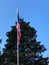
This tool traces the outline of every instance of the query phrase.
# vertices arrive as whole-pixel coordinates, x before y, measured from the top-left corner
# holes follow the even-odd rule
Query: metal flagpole
[[[18,36],[18,30],[17,32],[17,65],[19,65],[19,47]],[[18,8],[17,10],[17,23],[18,21]]]
[[[19,44],[17,39],[17,64],[18,65],[19,65],[19,45],[18,44]],[[17,34],[17,36],[18,36],[18,35]]]

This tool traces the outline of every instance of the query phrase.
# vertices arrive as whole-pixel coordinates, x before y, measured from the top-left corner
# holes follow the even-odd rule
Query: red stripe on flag
[[[20,44],[21,34],[20,23],[18,22],[16,26],[17,31],[17,35],[18,45]]]

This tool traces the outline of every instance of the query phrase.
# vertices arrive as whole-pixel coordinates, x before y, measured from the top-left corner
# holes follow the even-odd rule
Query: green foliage
[[[48,58],[44,58],[43,59],[42,52],[46,51],[46,47],[45,49],[44,45],[39,44],[42,42],[36,40],[37,35],[36,34],[37,31],[32,27],[29,25],[29,22],[26,22],[22,19],[20,19],[21,31],[21,39],[19,49],[19,57],[20,65],[48,65]],[[7,38],[6,42],[8,43],[5,44],[5,48],[3,49],[2,60],[1,62],[5,64],[6,65],[16,65],[17,63],[17,33],[16,26],[12,26],[11,29],[12,30],[6,33]],[[6,60],[6,64],[5,62]],[[17,24],[17,23],[16,22],[16,24]],[[1,58],[1,57],[0,56],[0,58]]]
[[[1,45],[2,39],[0,39],[0,45]],[[1,54],[1,46],[0,47],[0,56]]]

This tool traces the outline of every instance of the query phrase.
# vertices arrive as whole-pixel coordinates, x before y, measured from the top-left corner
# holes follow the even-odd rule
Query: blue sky
[[[46,46],[45,47],[48,49],[46,50],[48,51],[44,52],[44,56],[45,56],[49,55],[49,0],[0,0],[0,37],[2,40],[1,46],[0,44],[1,50],[4,46],[4,45],[6,42],[7,37],[6,36],[6,32],[10,31],[11,30],[11,26],[14,25],[15,25],[15,21],[17,20],[16,12],[16,8],[19,8],[20,17],[24,18],[24,20],[28,22],[29,21],[31,26],[35,28],[37,31],[37,37],[38,35],[37,39],[42,42],[40,43]]]

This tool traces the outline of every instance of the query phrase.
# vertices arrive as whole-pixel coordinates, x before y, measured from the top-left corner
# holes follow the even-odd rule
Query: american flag
[[[18,46],[20,44],[21,34],[20,23],[18,21],[16,26],[17,32],[17,38]]]

